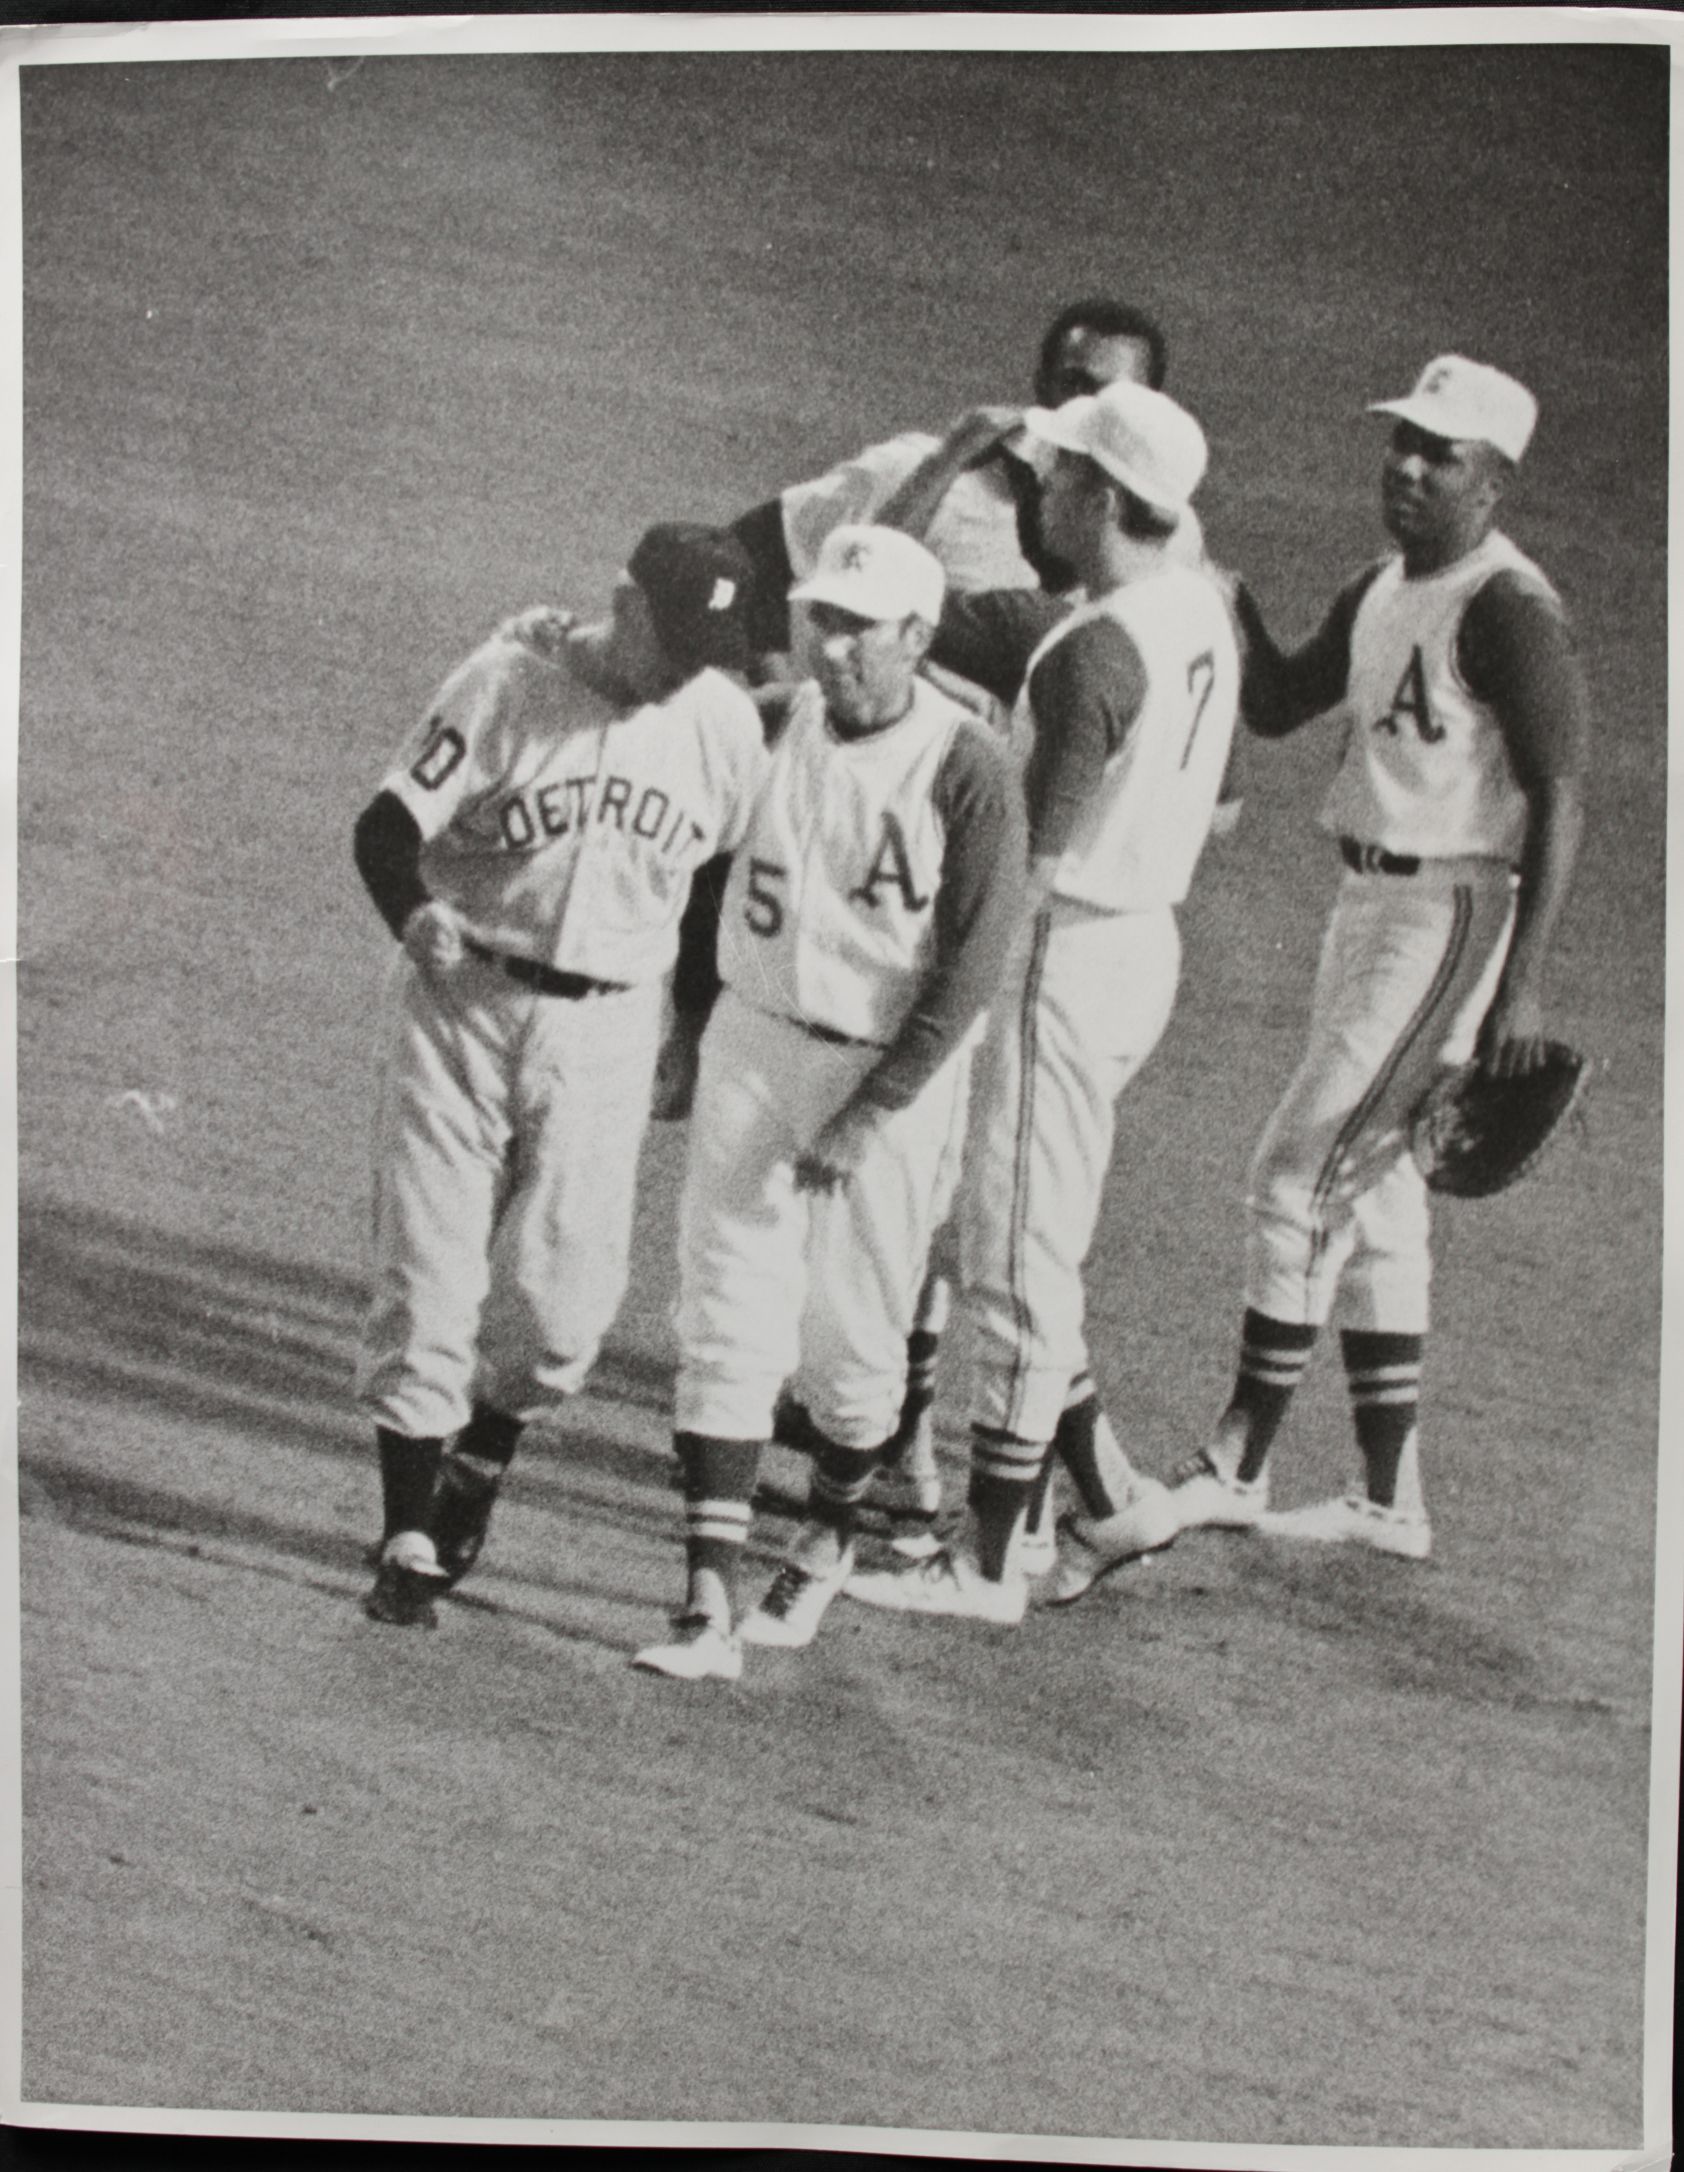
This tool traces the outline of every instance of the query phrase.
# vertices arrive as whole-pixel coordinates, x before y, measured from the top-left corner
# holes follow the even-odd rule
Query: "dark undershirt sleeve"
[[[1495,712],[1517,780],[1525,790],[1541,778],[1583,777],[1588,765],[1590,702],[1588,686],[1567,621],[1554,599],[1512,574],[1500,573],[1478,591],[1466,608],[1458,636],[1457,665],[1470,690]]]
[[[781,500],[775,498],[749,510],[731,524],[731,531],[747,552],[754,569],[754,583],[746,620],[751,647],[760,655],[788,650],[790,638],[788,593],[794,579],[787,548]]]
[[[1026,562],[1033,568],[1042,588],[1050,594],[1064,595],[1077,585],[1074,568],[1046,548],[1041,522],[1042,486],[1039,476],[1029,462],[1003,447],[995,456],[1013,497],[1019,547]]]
[[[1077,820],[1098,789],[1106,763],[1123,744],[1138,717],[1146,695],[1145,667],[1133,639],[1115,619],[1101,615],[1084,622],[1053,645],[1034,669],[1028,686],[1036,736],[1024,776],[1030,858],[1060,854],[1069,842]]]
[[[722,986],[717,964],[717,947],[720,918],[733,855],[724,852],[697,868],[679,930],[679,948],[671,988],[674,1011],[687,1026],[698,1031],[709,1015]]]
[[[1029,661],[1043,638],[1070,610],[1067,602],[1032,590],[995,590],[977,593],[949,593],[930,651],[930,661],[963,677],[1004,702],[1013,702],[1022,686]]]
[[[960,728],[936,778],[933,799],[945,836],[941,882],[933,904],[933,956],[917,1001],[895,1041],[857,1089],[861,1099],[889,1111],[908,1106],[954,1050],[996,992],[1025,900],[1024,820],[1019,786],[1006,752],[983,725],[968,722]]]
[[[431,897],[419,873],[423,836],[411,812],[395,794],[381,791],[365,809],[355,825],[353,850],[357,868],[372,900],[394,936],[401,940],[403,927],[410,913]]]
[[[1235,615],[1244,645],[1241,712],[1250,730],[1262,737],[1282,737],[1341,702],[1348,684],[1352,630],[1358,606],[1381,567],[1376,562],[1339,592],[1316,634],[1298,650],[1285,653],[1274,644],[1250,591],[1241,583],[1235,595]]]

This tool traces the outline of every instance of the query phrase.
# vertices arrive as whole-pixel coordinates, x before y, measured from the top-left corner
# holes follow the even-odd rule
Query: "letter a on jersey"
[[[919,896],[915,886],[906,839],[896,816],[886,810],[882,817],[882,836],[870,869],[863,882],[849,893],[851,899],[875,908],[879,885],[892,884],[900,890],[903,906],[908,912],[920,912],[929,905],[929,895]]]
[[[1435,743],[1445,737],[1445,727],[1436,722],[1431,713],[1421,649],[1417,645],[1412,651],[1410,661],[1400,678],[1387,713],[1378,722],[1377,728],[1389,730],[1395,737],[1401,733],[1403,717],[1411,718],[1418,735],[1424,742]]]

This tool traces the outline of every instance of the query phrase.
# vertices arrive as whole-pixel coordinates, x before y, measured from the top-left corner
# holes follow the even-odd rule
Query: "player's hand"
[[[980,465],[996,453],[1004,441],[1021,429],[1024,410],[1012,407],[980,406],[966,411],[950,425],[944,443],[947,454],[965,467]]]
[[[1500,1077],[1521,1077],[1542,1063],[1545,1043],[1541,1003],[1529,990],[1500,987],[1481,1027],[1476,1046],[1476,1060],[1489,1075]]]
[[[406,952],[419,969],[430,978],[442,978],[460,965],[466,953],[465,939],[466,923],[454,907],[441,900],[432,900],[412,911],[404,923],[402,939]]]
[[[1219,800],[1211,818],[1210,833],[1213,838],[1224,838],[1231,835],[1239,826],[1244,804],[1243,797],[1235,796]]]
[[[651,1110],[653,1120],[663,1122],[681,1122],[691,1115],[699,1068],[701,1029],[681,1020],[676,1021],[664,1040],[657,1059]]]
[[[559,660],[566,637],[576,624],[575,613],[548,604],[530,607],[502,622],[497,631],[501,637],[517,641],[549,662]]]
[[[870,1149],[878,1121],[876,1114],[850,1104],[828,1120],[805,1151],[797,1156],[793,1167],[796,1191],[829,1194],[848,1182],[862,1165]]]

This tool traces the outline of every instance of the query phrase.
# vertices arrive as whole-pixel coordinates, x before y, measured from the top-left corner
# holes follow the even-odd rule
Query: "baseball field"
[[[784,54],[294,59],[23,68],[24,576],[19,792],[23,2097],[31,2105],[498,2120],[779,2123],[925,2136],[1132,2138],[1146,2163],[1188,2144],[1636,2149],[1644,2137],[1642,2063],[1658,1442],[1666,756],[1666,50],[1577,46],[1187,55]],[[680,1590],[681,1531],[667,1466],[678,1128],[649,1141],[632,1293],[587,1394],[522,1452],[482,1566],[431,1637],[374,1626],[358,1611],[379,1504],[371,1444],[352,1407],[384,932],[351,867],[350,825],[439,679],[509,609],[547,598],[592,608],[646,522],[726,518],[864,444],[985,399],[1024,399],[1040,327],[1063,300],[1114,291],[1163,318],[1173,390],[1211,436],[1206,531],[1291,636],[1378,547],[1379,427],[1361,414],[1446,349],[1498,362],[1536,389],[1544,418],[1504,523],[1569,599],[1596,694],[1590,835],[1553,977],[1553,1024],[1597,1055],[1586,1121],[1529,1183],[1441,1217],[1423,1456],[1436,1548],[1428,1566],[1208,1532],[1016,1634],[835,1608],[807,1654],[752,1654],[741,1685],[683,1687],[627,1668]],[[1318,733],[1247,751],[1240,829],[1211,847],[1186,914],[1183,998],[1165,1043],[1127,1099],[1091,1280],[1092,1347],[1119,1431],[1154,1471],[1202,1444],[1232,1369],[1247,1155],[1296,1057],[1335,864],[1312,819],[1336,749]],[[1324,1351],[1276,1459],[1281,1505],[1341,1488],[1352,1466],[1342,1382]],[[962,1490],[963,1349],[944,1375],[942,1454]],[[767,1562],[791,1526],[771,1508],[756,1529]]]

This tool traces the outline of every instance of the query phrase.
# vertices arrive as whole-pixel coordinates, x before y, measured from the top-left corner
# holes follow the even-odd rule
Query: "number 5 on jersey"
[[[753,856],[749,861],[748,893],[744,906],[744,917],[751,931],[762,938],[772,938],[781,931],[785,916],[785,905],[777,886],[788,880],[788,869],[780,863]]]

